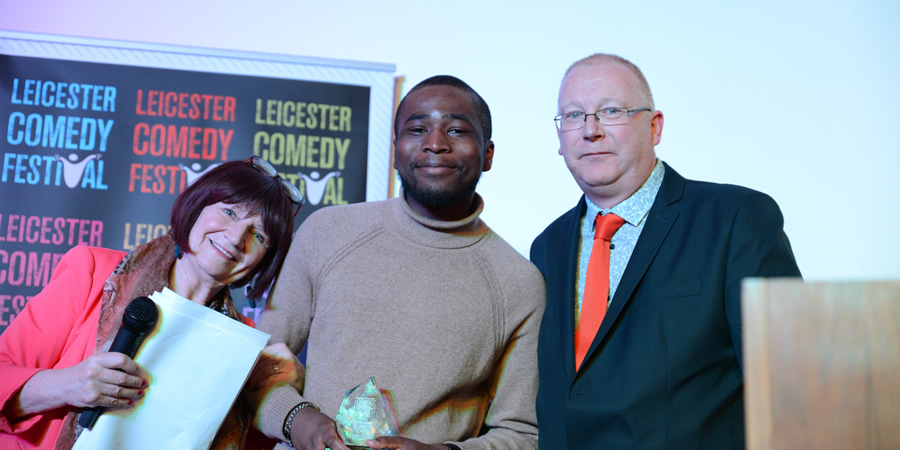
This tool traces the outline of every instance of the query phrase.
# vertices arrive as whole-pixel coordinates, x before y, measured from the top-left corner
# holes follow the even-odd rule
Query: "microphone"
[[[159,313],[156,304],[148,297],[143,296],[133,299],[124,312],[121,326],[114,339],[109,350],[111,352],[116,352],[124,354],[130,358],[134,356],[142,340],[145,333],[155,326]],[[104,408],[98,406],[84,411],[79,418],[78,425],[90,429],[94,424]]]

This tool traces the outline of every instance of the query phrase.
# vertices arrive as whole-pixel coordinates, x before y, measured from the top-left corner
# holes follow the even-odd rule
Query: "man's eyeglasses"
[[[287,180],[279,176],[275,168],[268,162],[258,156],[252,156],[244,161],[247,162],[254,168],[278,181],[282,189],[288,196],[293,203],[299,205],[295,212],[294,217],[296,216],[305,201],[303,196],[298,188]]]
[[[594,116],[598,123],[605,125],[620,125],[627,124],[635,114],[644,111],[651,111],[650,108],[627,109],[616,107],[606,107],[592,114],[589,114],[582,111],[573,111],[558,115],[554,119],[559,131],[570,131],[582,128],[586,122],[588,116]]]

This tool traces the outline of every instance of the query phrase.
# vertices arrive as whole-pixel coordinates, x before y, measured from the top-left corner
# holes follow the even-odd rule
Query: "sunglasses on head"
[[[299,205],[296,210],[294,216],[295,218],[296,216],[302,206],[305,202],[303,196],[298,188],[287,180],[279,176],[275,168],[268,162],[258,156],[252,156],[244,161],[248,163],[254,168],[266,175],[278,181],[284,193],[287,194],[292,203]]]

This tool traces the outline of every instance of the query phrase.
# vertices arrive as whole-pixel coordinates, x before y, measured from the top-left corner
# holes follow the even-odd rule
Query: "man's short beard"
[[[454,189],[445,191],[429,186],[419,186],[414,178],[409,180],[401,174],[401,185],[405,194],[411,197],[418,203],[428,209],[436,210],[456,206],[465,201],[470,201],[472,195],[475,191],[479,179],[477,178],[463,184],[454,185]]]

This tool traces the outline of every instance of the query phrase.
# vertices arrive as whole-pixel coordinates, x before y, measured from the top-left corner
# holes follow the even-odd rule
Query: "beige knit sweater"
[[[268,396],[259,413],[264,433],[279,437],[288,410],[305,399],[319,406],[322,412],[335,418],[346,391],[374,376],[379,389],[389,391],[404,435],[426,443],[453,442],[463,448],[536,449],[537,428],[534,407],[537,384],[536,349],[538,328],[545,301],[544,280],[536,268],[477,218],[484,207],[480,196],[476,196],[477,209],[469,218],[456,222],[438,222],[416,215],[402,199],[323,208],[306,219],[297,234],[266,311],[262,315],[258,328],[272,335],[272,342],[283,341],[297,353],[308,343],[305,386],[302,396],[291,387],[282,387]]]

